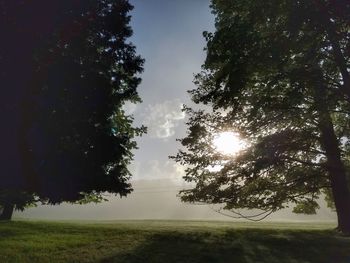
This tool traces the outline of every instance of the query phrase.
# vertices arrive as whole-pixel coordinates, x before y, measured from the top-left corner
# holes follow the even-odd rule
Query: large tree
[[[275,0],[264,1],[252,0],[213,0],[211,5],[216,18],[216,32],[204,34],[207,40],[207,55],[202,72],[195,77],[197,89],[190,91],[194,102],[209,105],[203,110],[187,109],[189,116],[187,137],[179,141],[186,147],[173,158],[177,161],[188,166],[185,179],[195,183],[195,188],[181,192],[183,201],[223,204],[225,209],[232,210],[241,208],[261,209],[260,218],[293,204],[295,213],[315,213],[318,206],[317,199],[325,193],[329,201],[334,202],[338,217],[338,229],[350,235],[349,149],[350,121],[349,78],[350,48],[350,4],[346,1],[317,0],[313,1]],[[216,151],[212,143],[215,134],[229,130],[237,132],[249,145],[236,156],[225,155]],[[216,165],[222,169],[209,169]]]
[[[126,40],[132,35],[129,13],[132,7],[127,0],[86,0],[72,1],[68,0],[50,1],[37,0],[35,1],[0,1],[1,15],[1,77],[3,89],[7,91],[1,99],[3,109],[1,119],[6,125],[1,132],[2,147],[1,156],[2,168],[0,182],[0,204],[4,207],[3,211],[9,214],[15,204],[18,209],[37,200],[49,203],[59,203],[65,201],[91,200],[96,201],[101,200],[103,191],[125,196],[132,191],[129,181],[130,175],[127,167],[133,156],[132,149],[136,148],[134,137],[143,133],[145,128],[133,128],[132,117],[125,114],[123,107],[126,101],[140,102],[136,89],[140,81],[138,74],[142,72],[143,59],[136,55],[135,47]]]

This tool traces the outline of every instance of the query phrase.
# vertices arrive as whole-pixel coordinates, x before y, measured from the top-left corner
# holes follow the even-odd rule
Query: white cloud
[[[185,113],[182,110],[182,103],[178,100],[166,101],[153,105],[149,105],[147,106],[143,115],[144,120],[143,122],[148,128],[148,133],[151,137],[165,139],[174,135],[175,133],[175,129],[179,124],[185,117]]]
[[[134,103],[130,102],[126,102],[123,106],[123,110],[125,111],[126,115],[130,115],[134,114],[137,109],[138,105]]]

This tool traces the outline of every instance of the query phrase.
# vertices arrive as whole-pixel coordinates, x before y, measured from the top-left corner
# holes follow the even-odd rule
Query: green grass
[[[218,222],[168,221],[122,221],[98,223],[94,222],[64,222],[15,221],[0,224],[0,263],[13,262],[19,263],[24,262],[136,262],[159,262],[163,263],[182,262],[228,262],[241,263],[245,262],[264,263],[314,262],[319,263],[350,263],[350,238],[342,237],[332,230],[335,225],[327,224],[310,224],[262,223],[258,224]]]

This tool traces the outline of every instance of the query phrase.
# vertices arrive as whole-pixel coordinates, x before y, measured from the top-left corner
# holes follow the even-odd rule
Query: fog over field
[[[109,202],[104,202],[100,204],[77,205],[63,204],[56,206],[42,206],[27,209],[23,212],[16,212],[13,216],[17,218],[45,219],[56,220],[118,220],[135,219],[139,220],[144,219],[184,220],[236,220],[222,215],[212,210],[210,205],[193,205],[181,202],[176,195],[179,189],[185,188],[187,186],[165,178],[164,180],[150,180],[136,181],[133,183],[135,190],[128,198],[111,198]],[[336,214],[332,212],[323,204],[317,215],[307,216],[309,215],[298,215],[291,213],[290,209],[277,212],[266,219],[266,221],[336,221]]]

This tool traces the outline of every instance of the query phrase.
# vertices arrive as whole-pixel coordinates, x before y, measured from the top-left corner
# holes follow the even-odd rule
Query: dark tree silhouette
[[[349,26],[350,4],[346,1],[288,1],[273,0],[265,1],[228,1],[212,0],[212,6],[216,19],[216,33],[204,33],[207,40],[207,57],[202,71],[195,79],[198,88],[190,92],[194,102],[208,104],[212,110],[197,111],[187,108],[190,117],[188,136],[180,141],[187,149],[174,157],[177,161],[188,166],[185,179],[197,185],[191,190],[181,192],[183,201],[223,204],[225,209],[232,210],[243,208],[264,210],[259,215],[261,219],[270,213],[293,204],[295,213],[315,213],[318,206],[317,200],[322,193],[326,194],[328,201],[334,202],[338,217],[338,229],[350,235],[349,149],[350,123],[349,69],[350,57],[350,41]],[[216,152],[211,142],[215,133],[231,129],[237,132],[251,144],[234,158]],[[216,172],[207,168],[214,165],[221,165],[222,169]]]
[[[144,127],[136,128],[132,126],[132,117],[126,115],[122,108],[126,101],[135,103],[140,101],[136,89],[140,81],[138,74],[142,72],[143,59],[136,55],[135,47],[126,40],[133,34],[129,24],[130,18],[128,14],[133,7],[125,0],[72,0],[38,1],[0,1],[0,28],[1,38],[0,51],[1,67],[0,76],[3,93],[1,97],[1,119],[3,123],[1,131],[1,157],[0,194],[0,203],[4,208],[4,212],[13,210],[13,205],[22,210],[26,204],[39,200],[48,203],[59,203],[63,201],[102,201],[102,192],[108,192],[125,196],[132,190],[128,180],[131,175],[126,167],[133,158],[132,149],[137,148],[133,137],[141,135],[144,131]]]

